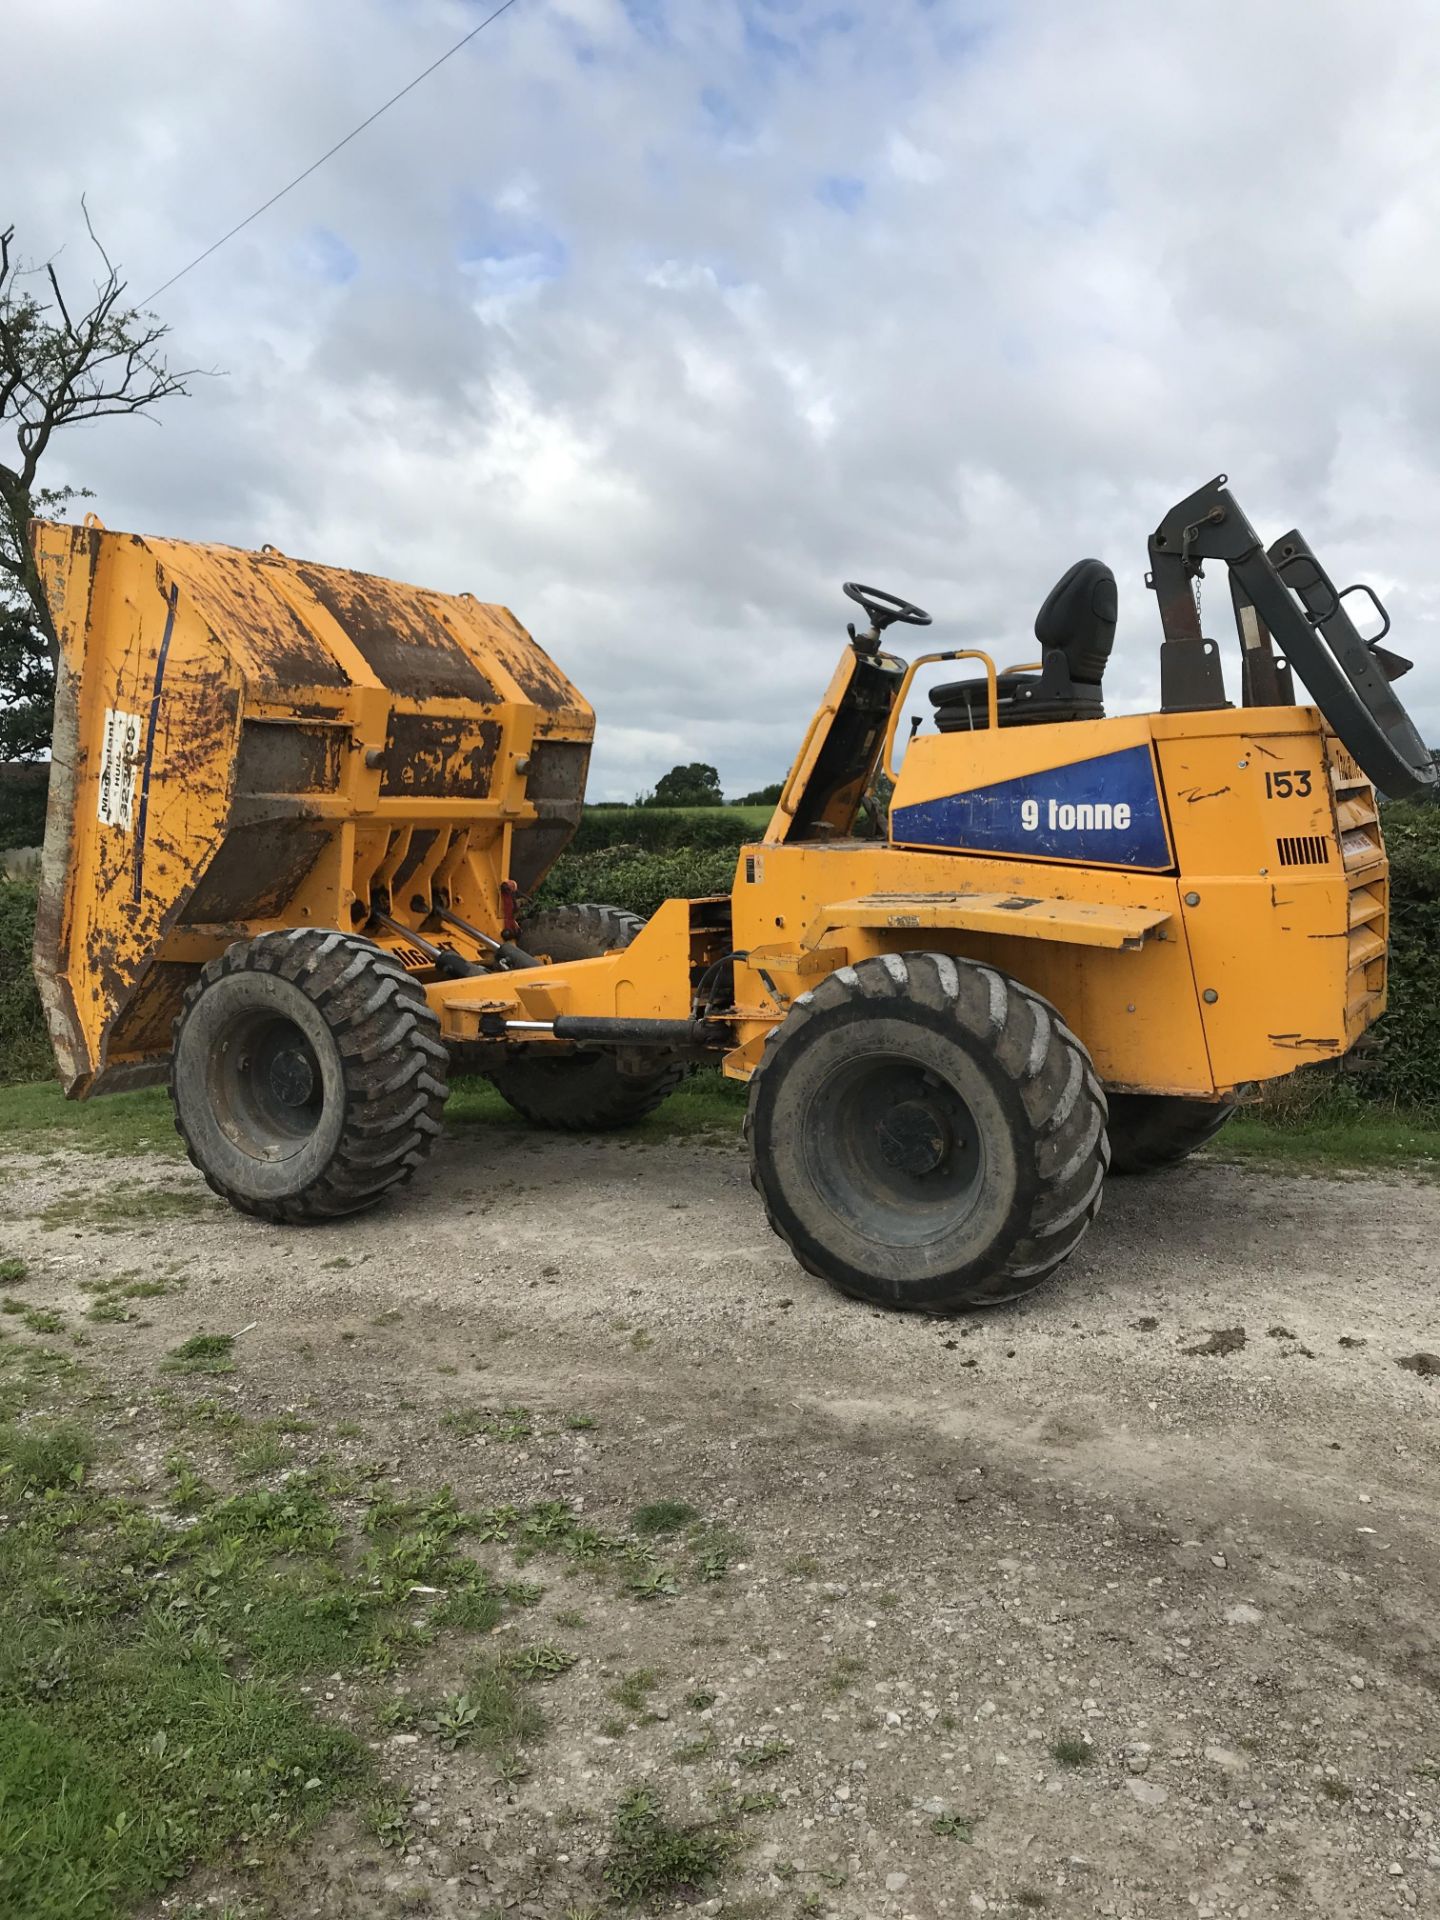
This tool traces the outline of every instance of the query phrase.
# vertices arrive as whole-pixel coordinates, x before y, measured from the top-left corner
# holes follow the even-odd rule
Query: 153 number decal
[[[1312,774],[1309,768],[1265,772],[1266,798],[1309,797],[1312,791]]]

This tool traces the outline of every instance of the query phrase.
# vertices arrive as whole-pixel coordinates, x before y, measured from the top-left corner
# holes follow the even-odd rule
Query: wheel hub
[[[932,1173],[943,1164],[950,1151],[952,1136],[946,1120],[926,1100],[912,1099],[898,1102],[881,1117],[877,1130],[881,1156],[889,1167],[916,1178]]]
[[[983,1130],[955,1079],[898,1045],[848,1049],[809,1089],[801,1122],[802,1150],[814,1189],[838,1220],[868,1240],[894,1247],[927,1244],[954,1230],[978,1205],[985,1187],[987,1160]]]
[[[313,1098],[315,1087],[314,1065],[307,1052],[298,1047],[287,1047],[277,1052],[272,1059],[269,1070],[269,1086],[276,1099],[287,1108],[302,1107]]]

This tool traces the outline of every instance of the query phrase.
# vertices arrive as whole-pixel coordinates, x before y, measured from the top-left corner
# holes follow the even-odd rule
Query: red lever
[[[517,940],[519,933],[517,906],[519,891],[516,883],[512,880],[501,881],[500,890],[502,917],[502,933],[507,940]]]

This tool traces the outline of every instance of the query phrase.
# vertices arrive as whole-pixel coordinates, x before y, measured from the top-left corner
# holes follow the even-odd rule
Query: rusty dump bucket
[[[37,975],[62,1078],[72,1096],[140,1084],[163,1073],[173,1018],[198,969],[232,942],[279,926],[369,928],[438,898],[468,923],[498,935],[504,923],[503,883],[533,889],[579,824],[594,721],[590,706],[505,608],[285,557],[39,522],[31,535],[62,650],[36,954]],[[396,946],[407,965],[425,956]]]

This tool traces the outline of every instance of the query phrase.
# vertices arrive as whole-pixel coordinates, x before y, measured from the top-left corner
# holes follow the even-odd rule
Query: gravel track
[[[269,1228],[205,1206],[194,1218],[98,1228],[39,1216],[85,1188],[200,1190],[197,1176],[161,1161],[9,1160],[0,1241],[33,1263],[26,1302],[82,1311],[87,1279],[177,1266],[188,1283],[140,1325],[94,1327],[91,1363],[140,1387],[162,1351],[192,1331],[245,1328],[235,1389],[248,1412],[307,1405],[359,1422],[406,1476],[489,1499],[563,1494],[610,1524],[638,1501],[672,1493],[736,1528],[747,1546],[726,1581],[658,1607],[557,1587],[592,1620],[556,1731],[523,1791],[499,1801],[457,1756],[390,1755],[433,1820],[422,1847],[399,1865],[339,1830],[314,1847],[274,1912],[391,1915],[423,1892],[433,1913],[562,1915],[597,1899],[594,1864],[557,1809],[603,1810],[623,1780],[654,1780],[676,1807],[699,1807],[750,1742],[789,1744],[760,1783],[781,1795],[703,1911],[928,1917],[975,1912],[1129,1916],[1410,1913],[1440,1905],[1439,1381],[1398,1363],[1440,1347],[1440,1190],[1404,1180],[1287,1178],[1211,1163],[1110,1186],[1098,1225],[1053,1283],[1023,1306],[951,1322],[891,1316],[845,1301],[799,1270],[768,1232],[735,1145],[574,1140],[497,1128],[446,1145],[405,1196],[356,1221],[304,1231]],[[514,1446],[447,1435],[443,1409],[479,1401],[592,1414],[597,1428]],[[656,1715],[615,1732],[608,1688],[627,1663],[657,1670]],[[680,1767],[676,1742],[714,1732],[716,1759]],[[931,1829],[951,1812],[971,1823],[973,1845]],[[699,1687],[717,1696],[691,1723],[682,1701]],[[1062,1738],[1085,1743],[1078,1765],[1054,1757]]]

